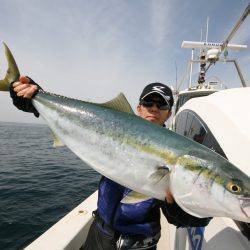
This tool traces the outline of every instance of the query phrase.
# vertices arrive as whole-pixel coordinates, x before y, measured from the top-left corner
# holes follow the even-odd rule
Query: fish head
[[[213,162],[193,156],[185,155],[182,159],[178,160],[176,167],[171,174],[170,187],[176,201],[181,208],[188,213],[198,217],[228,217],[239,221],[250,222],[250,178],[244,173],[222,157]]]
[[[228,172],[220,176],[222,182],[214,184],[213,191],[211,192],[218,192],[220,195],[220,201],[221,211],[223,211],[224,215],[222,214],[224,217],[228,217],[239,221],[250,222],[250,181],[248,176],[243,173],[239,170],[239,172],[234,169],[234,176],[228,176],[229,174]],[[217,197],[217,204],[219,201]]]

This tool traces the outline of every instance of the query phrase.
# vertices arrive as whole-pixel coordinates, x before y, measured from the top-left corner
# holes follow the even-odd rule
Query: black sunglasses
[[[141,100],[140,102],[140,106],[141,105],[148,108],[152,107],[155,104],[156,105],[158,109],[163,110],[170,110],[170,106],[168,102],[149,100]]]

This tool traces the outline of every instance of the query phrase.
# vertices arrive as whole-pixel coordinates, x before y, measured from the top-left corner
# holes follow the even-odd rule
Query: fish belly
[[[86,125],[83,118],[79,123],[79,115],[84,116],[84,112],[75,114],[76,119],[72,119],[72,112],[70,119],[66,113],[50,108],[40,102],[34,101],[34,105],[51,129],[67,147],[73,151],[77,156],[101,174],[120,184],[133,190],[158,199],[164,200],[165,196],[165,191],[169,185],[165,179],[156,182],[150,178],[157,170],[157,166],[162,165],[162,159],[148,153],[142,152],[135,147],[130,146],[124,141],[118,140],[110,134],[106,134],[97,129],[93,129],[98,121],[93,113],[92,117],[93,121],[92,127],[89,123]],[[90,115],[88,112],[85,119],[89,121]]]

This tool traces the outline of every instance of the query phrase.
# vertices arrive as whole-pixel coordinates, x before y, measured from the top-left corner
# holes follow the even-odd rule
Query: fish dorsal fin
[[[132,191],[128,193],[121,201],[121,203],[128,204],[132,204],[137,203],[151,199],[152,198],[148,196],[134,191]]]
[[[119,111],[134,114],[134,113],[127,99],[123,93],[120,93],[117,97],[107,102],[100,104],[101,106],[113,109]]]
[[[52,133],[53,141],[53,147],[55,147],[56,148],[65,146],[65,145],[57,136],[50,128],[51,135]]]

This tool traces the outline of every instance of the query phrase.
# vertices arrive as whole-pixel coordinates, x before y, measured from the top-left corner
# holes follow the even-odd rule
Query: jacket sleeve
[[[17,93],[14,91],[13,86],[14,81],[13,83],[10,84],[10,88],[9,89],[10,95],[12,99],[13,103],[18,109],[23,111],[26,112],[34,113],[35,117],[39,117],[39,113],[35,108],[32,103],[31,99],[29,99],[22,97],[17,96]],[[38,90],[42,88],[30,78],[29,79],[31,84],[37,85],[38,86]]]
[[[180,208],[176,202],[175,202],[172,204],[167,203],[167,201],[163,201],[157,200],[157,202],[161,208],[164,215],[170,224],[173,224],[178,227],[200,227],[207,226],[210,221],[212,218],[211,217],[207,218],[198,218],[187,213]]]

